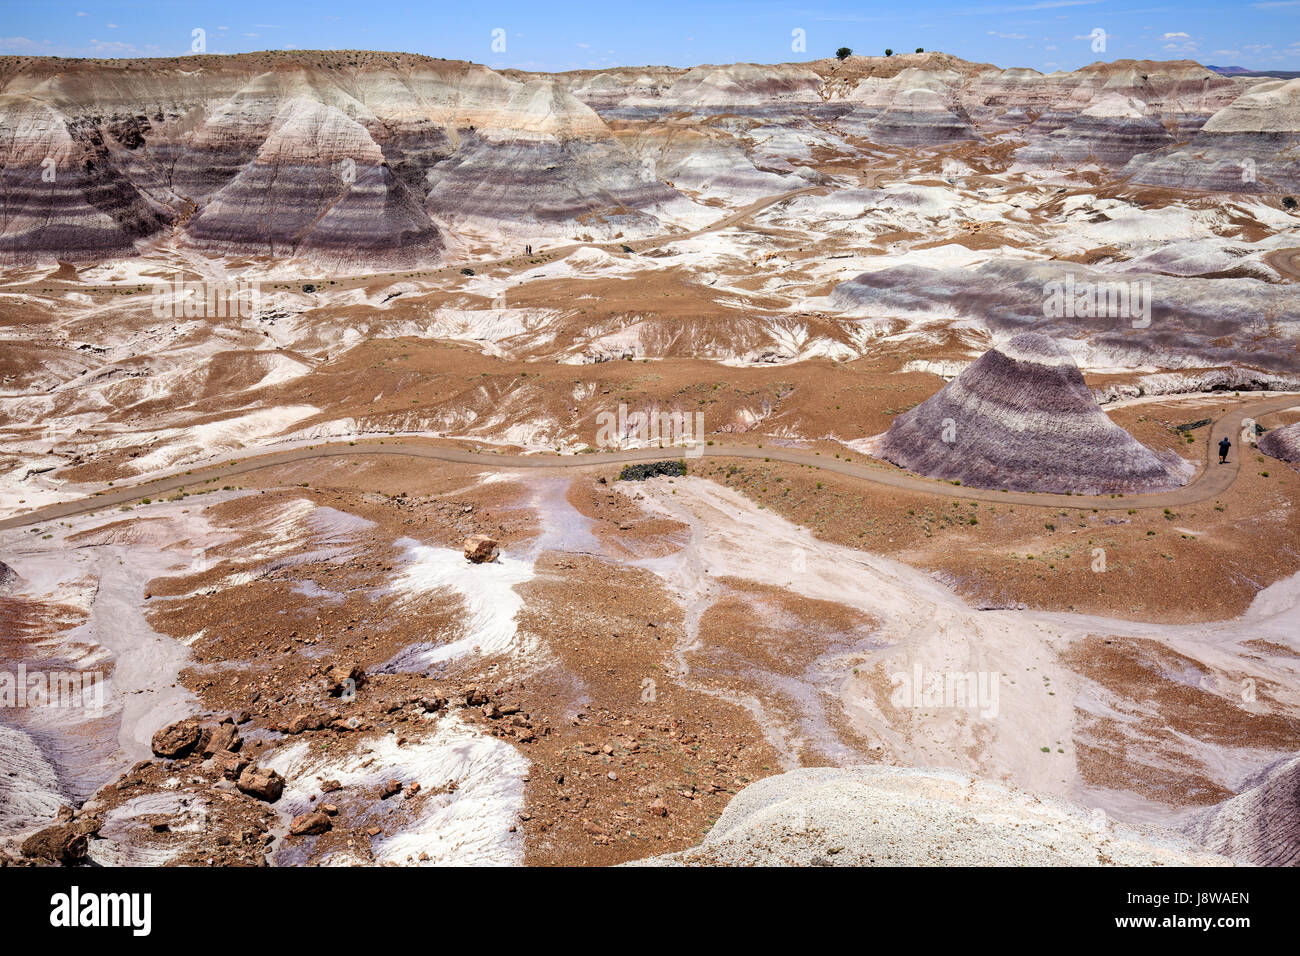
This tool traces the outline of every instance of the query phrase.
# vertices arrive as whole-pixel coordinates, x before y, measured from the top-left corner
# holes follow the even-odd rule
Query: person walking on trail
[[[1229,450],[1232,444],[1226,436],[1219,442],[1219,460],[1220,464],[1226,463]]]

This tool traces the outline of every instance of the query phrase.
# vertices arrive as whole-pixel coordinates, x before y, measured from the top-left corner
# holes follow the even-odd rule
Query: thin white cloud
[[[96,55],[112,57],[134,57],[142,55],[142,51],[133,44],[122,41],[103,41],[93,38],[90,42],[90,51]]]
[[[0,37],[0,53],[38,54],[65,57],[113,58],[118,57],[153,57],[165,55],[167,52],[155,44],[148,44],[142,47],[123,41],[106,41],[92,38],[84,47],[52,43],[48,40],[36,41],[22,36]]]
[[[985,15],[990,14],[1001,14],[1039,11],[1097,4],[1106,0],[1040,0],[1040,2],[1018,5],[995,6],[978,8],[967,11],[951,11],[957,14]]]

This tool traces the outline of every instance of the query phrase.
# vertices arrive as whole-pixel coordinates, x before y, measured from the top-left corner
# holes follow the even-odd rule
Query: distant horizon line
[[[224,59],[275,55],[291,57],[297,54],[358,54],[408,56],[443,62],[482,66],[495,72],[510,72],[536,74],[600,73],[624,70],[674,70],[687,71],[704,67],[752,66],[767,67],[808,65],[838,58],[833,54],[806,60],[703,62],[688,66],[677,66],[665,63],[632,64],[550,70],[491,65],[482,61],[440,56],[412,51],[351,48],[268,48],[263,50],[226,53],[219,52],[181,53],[168,56],[140,57],[70,57],[48,54],[0,53],[0,59],[59,61],[74,63],[143,63],[212,58]],[[1252,69],[1233,64],[1208,64],[1186,56],[1170,59],[1124,57],[1113,60],[1097,60],[1069,70],[1061,69],[1045,71],[1029,66],[1004,66],[987,61],[973,60],[940,50],[928,50],[921,52],[902,52],[889,55],[850,54],[849,60],[885,60],[916,57],[945,56],[976,66],[986,66],[1001,70],[1017,69],[1029,70],[1044,76],[1073,73],[1097,67],[1128,63],[1172,64],[1189,63],[1223,76],[1300,76],[1300,71],[1281,69]]]

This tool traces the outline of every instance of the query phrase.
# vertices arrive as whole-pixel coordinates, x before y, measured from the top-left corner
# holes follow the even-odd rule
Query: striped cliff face
[[[901,89],[883,106],[862,105],[839,121],[839,126],[873,142],[905,147],[921,147],[981,138],[962,110],[949,104],[938,91],[922,88]]]
[[[866,77],[845,97],[854,109],[837,120],[838,128],[872,142],[907,147],[920,147],[981,138],[958,99],[965,79],[954,71],[931,71],[909,68],[890,78]]]
[[[1250,193],[1300,190],[1300,79],[1263,82],[1211,117],[1190,142],[1169,152],[1136,157],[1125,169],[1137,182],[1179,188]]]
[[[1069,122],[1017,151],[1016,158],[1021,162],[1069,165],[1094,161],[1107,166],[1121,166],[1135,155],[1163,148],[1174,143],[1174,138],[1157,117],[1148,114],[1145,104],[1132,98],[1114,95],[1107,97]]]
[[[593,74],[528,74],[405,54],[295,51],[234,56],[131,60],[0,59],[0,264],[109,259],[177,247],[215,256],[303,258],[337,271],[416,267],[441,262],[448,249],[547,241],[612,241],[693,229],[717,217],[710,211],[811,182],[827,183],[819,161],[884,148],[927,149],[1012,140],[1025,164],[1101,163],[1147,183],[1235,191],[1266,191],[1295,183],[1296,84],[1224,79],[1191,62],[1122,61],[1054,74],[994,68],[929,54],[788,64],[619,69]]]
[[[653,169],[620,145],[599,115],[553,81],[529,81],[513,91],[489,126],[458,130],[458,149],[447,159],[426,171],[427,208],[434,217],[458,230],[487,237],[506,236],[526,240],[575,238],[584,235],[602,239],[628,238],[668,231],[675,222],[705,221],[696,207],[680,193],[655,177]]]
[[[150,200],[131,180],[129,164],[111,139],[106,142],[102,131],[88,124],[69,124],[56,110],[39,103],[8,97],[0,100],[7,140],[0,148],[0,259],[20,262],[52,257],[101,258],[133,254],[136,241],[160,231],[170,219],[169,211]]]
[[[1210,849],[1259,866],[1295,866],[1300,864],[1300,820],[1295,811],[1300,792],[1300,757],[1282,760],[1249,778],[1238,795],[1193,817],[1185,827],[1184,831]]]
[[[439,262],[446,248],[446,223],[465,225],[471,235],[487,239],[593,234],[634,237],[701,220],[701,211],[620,145],[600,116],[553,81],[512,81],[483,67],[403,55],[307,53],[145,61],[31,61],[10,72],[0,95],[0,117],[8,134],[0,143],[0,262],[92,261],[141,253],[166,240],[211,255],[301,258],[338,271],[409,267]]]
[[[1075,71],[1044,74],[1025,69],[987,70],[973,77],[961,89],[961,102],[980,124],[1005,111],[1020,110],[1031,116],[1041,133],[1066,124],[1110,97],[1128,98],[1143,103],[1145,112],[1178,131],[1178,139],[1186,139],[1218,111],[1228,106],[1248,88],[1239,82],[1216,74],[1193,61],[1145,61],[1121,60],[1109,63],[1096,63]]]
[[[1100,410],[1075,363],[1050,339],[1038,333],[1021,333],[1000,347],[992,349],[930,399],[896,419],[877,450],[878,456],[918,473],[975,487],[1039,492],[1097,494],[1148,492],[1182,485],[1188,477],[1186,468],[1160,457],[1115,424]]]
[[[439,231],[421,207],[420,199],[386,165],[383,153],[364,127],[335,108],[300,97],[280,107],[273,130],[252,159],[237,175],[212,196],[185,228],[186,240],[206,251],[285,257],[299,255],[345,267],[358,260],[399,265],[435,260],[443,247]]]

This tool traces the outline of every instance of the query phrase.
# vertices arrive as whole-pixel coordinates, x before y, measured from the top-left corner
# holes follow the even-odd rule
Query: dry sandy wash
[[[296,52],[128,61],[0,59],[0,865],[871,864],[1295,865],[1300,859],[1300,295],[1300,80],[1220,76],[1193,62],[1122,61],[1046,75],[941,54],[534,75],[399,53]]]

